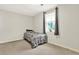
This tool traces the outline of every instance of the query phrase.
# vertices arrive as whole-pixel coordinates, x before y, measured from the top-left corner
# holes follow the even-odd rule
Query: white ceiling
[[[44,4],[44,6],[40,6],[40,4],[0,4],[0,9],[3,10],[17,13],[25,15],[32,16],[37,15],[35,14],[39,13],[43,11],[46,11],[50,9],[55,7],[57,5],[49,4]]]

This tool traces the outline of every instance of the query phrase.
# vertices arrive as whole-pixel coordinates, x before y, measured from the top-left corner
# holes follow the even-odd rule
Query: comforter
[[[47,35],[45,34],[34,32],[25,32],[24,34],[24,38],[31,42],[33,48],[38,46],[40,44],[46,43],[47,41]]]

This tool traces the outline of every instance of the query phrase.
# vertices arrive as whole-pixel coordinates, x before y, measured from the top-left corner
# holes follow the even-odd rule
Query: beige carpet
[[[24,40],[20,40],[18,41],[12,42],[1,44],[0,45],[0,54],[3,55],[25,55],[23,54],[28,55],[75,55],[79,54],[79,53],[74,52],[67,49],[62,48],[54,45],[48,44],[41,45],[34,49],[31,49],[31,47],[29,43],[28,43]]]

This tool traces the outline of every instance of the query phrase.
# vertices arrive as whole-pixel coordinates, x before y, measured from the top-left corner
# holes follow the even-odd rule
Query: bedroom
[[[38,5],[30,4],[1,4],[0,7],[0,54],[37,54],[35,55],[40,54],[66,54],[66,55],[69,54],[79,54],[79,38],[78,34],[79,36],[79,30],[78,32],[79,27],[75,27],[79,25],[78,21],[79,17],[78,15],[79,11],[79,5],[64,5],[46,4],[42,5],[44,4],[36,4]],[[23,38],[24,34],[26,31],[26,29],[34,30],[36,32],[41,33],[45,32],[43,31],[44,29],[43,16],[43,12],[53,11],[57,6],[58,8],[58,12],[59,28],[59,35],[54,35],[54,32],[51,32],[47,33],[48,39],[48,43],[41,45],[33,49],[32,50],[30,46],[26,41],[22,40],[25,38]],[[56,50],[52,48],[56,48],[58,50],[54,51]],[[39,52],[34,52],[37,51]],[[30,51],[27,51],[28,50]]]

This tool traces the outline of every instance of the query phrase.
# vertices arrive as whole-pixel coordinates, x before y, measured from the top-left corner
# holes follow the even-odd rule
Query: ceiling
[[[46,11],[50,9],[55,7],[57,5],[51,4],[45,4],[42,6],[39,4],[0,4],[0,10],[3,10],[17,13],[24,15],[33,16],[43,11]]]

